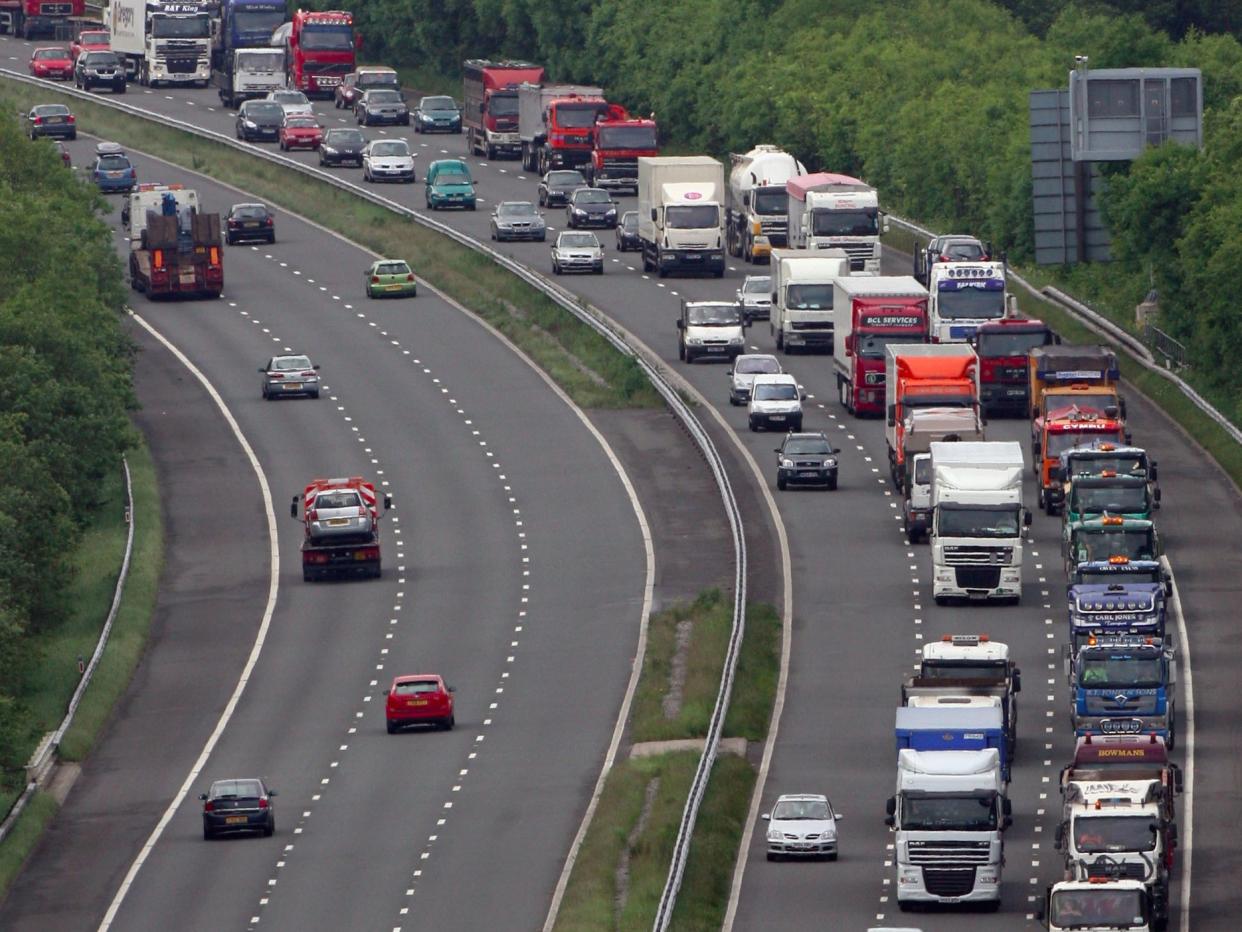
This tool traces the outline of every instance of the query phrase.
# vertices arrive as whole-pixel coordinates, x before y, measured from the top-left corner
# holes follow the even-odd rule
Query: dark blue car
[[[95,158],[90,170],[92,179],[103,193],[128,193],[137,185],[136,170],[122,149],[118,144],[105,142],[97,145]]]
[[[267,788],[263,780],[258,778],[245,778],[214,781],[208,792],[199,795],[203,803],[203,839],[211,839],[221,834],[260,832],[266,837],[273,835],[275,828],[274,808],[271,800],[277,795],[275,790]]]

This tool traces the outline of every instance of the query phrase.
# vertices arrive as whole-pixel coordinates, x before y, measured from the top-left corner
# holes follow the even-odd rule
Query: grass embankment
[[[558,930],[650,928],[668,870],[686,796],[698,759],[698,753],[678,752],[621,761],[612,769],[569,882],[557,922]],[[630,730],[633,742],[704,737],[715,701],[731,624],[731,600],[718,590],[710,590],[691,603],[673,607],[650,618],[646,656],[631,715]],[[727,903],[733,867],[756,774],[746,759],[723,754],[717,759],[699,815],[672,927],[687,930],[718,929]],[[780,618],[770,606],[753,604],[747,610],[746,630],[724,736],[761,740],[766,733],[778,674]],[[673,715],[667,715],[663,704],[674,680],[680,683],[680,700]]]
[[[124,476],[119,468],[104,485],[105,498],[86,529],[74,556],[75,576],[67,601],[73,608],[63,623],[34,637],[32,646],[39,660],[26,681],[22,698],[36,714],[41,734],[57,728],[79,681],[77,658],[89,661],[110,608],[128,534],[124,519]],[[152,618],[163,554],[163,534],[154,469],[148,448],[143,443],[128,453],[134,499],[135,541],[124,595],[104,654],[60,748],[60,759],[78,761],[88,754],[125,689],[142,654]],[[0,846],[0,898],[5,893],[57,808],[54,798],[41,791],[34,796],[11,833]],[[7,812],[16,793],[0,800],[0,811]]]
[[[105,106],[64,97],[77,116],[81,131],[112,139],[235,186],[274,205],[301,214],[384,256],[405,258],[420,276],[481,316],[519,346],[584,408],[657,407],[664,404],[635,361],[618,353],[604,339],[564,309],[487,258],[386,209],[344,191],[234,149],[155,122],[117,112]],[[58,98],[57,91],[31,87],[0,79],[12,106],[28,107],[37,98],[42,102]]]

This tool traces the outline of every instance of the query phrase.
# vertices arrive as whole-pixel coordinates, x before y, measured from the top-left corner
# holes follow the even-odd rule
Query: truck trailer
[[[978,419],[981,430],[982,419],[979,415],[978,361],[973,348],[964,344],[898,344],[885,347],[886,357],[884,385],[886,417],[886,443],[891,475],[895,487],[901,490],[905,471],[905,433],[909,412],[918,408],[968,408]]]
[[[222,244],[219,214],[200,213],[197,192],[180,185],[141,184],[128,198],[124,214],[129,226],[130,244],[129,267],[131,288],[155,299],[178,296],[218,298],[223,290]]]
[[[546,74],[542,66],[520,61],[495,61],[472,59],[463,63],[463,123],[468,151],[491,160],[502,154],[518,158],[522,151],[519,124],[518,86],[525,83],[541,85]]]
[[[776,146],[765,144],[756,146],[747,152],[730,154],[730,171],[727,195],[727,246],[730,254],[751,263],[770,260],[772,248],[784,248],[788,243],[788,207],[789,197],[786,185],[789,179],[806,174],[806,167],[793,156]]]

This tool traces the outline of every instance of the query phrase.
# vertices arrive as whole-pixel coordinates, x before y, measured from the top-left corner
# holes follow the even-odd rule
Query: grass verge
[[[32,796],[12,830],[0,846],[0,901],[4,898],[9,888],[58,810],[56,800],[48,793],[39,790]]]
[[[150,120],[130,116],[101,105],[58,94],[56,90],[0,79],[9,106],[24,110],[35,101],[62,99],[73,108],[82,132],[123,140],[130,146],[240,188],[275,205],[303,215],[380,254],[406,259],[421,277],[485,318],[527,353],[584,408],[657,407],[664,403],[634,360],[617,353],[607,341],[547,297],[481,255],[384,208],[316,180],[223,145]]]

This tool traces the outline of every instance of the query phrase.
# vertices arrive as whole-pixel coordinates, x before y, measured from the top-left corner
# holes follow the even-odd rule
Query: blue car
[[[137,183],[135,168],[119,144],[105,142],[97,145],[95,159],[90,169],[92,179],[104,193],[127,193],[133,190]]]

